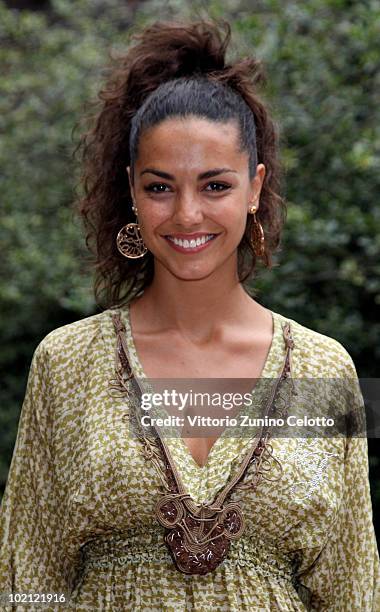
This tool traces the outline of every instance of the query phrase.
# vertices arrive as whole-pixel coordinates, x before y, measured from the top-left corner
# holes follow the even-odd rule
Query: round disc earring
[[[148,249],[144,243],[140,231],[140,225],[136,222],[134,223],[129,223],[121,228],[117,235],[116,242],[119,251],[125,258],[135,259],[143,257],[147,253]],[[132,208],[136,215],[136,209],[134,206]]]

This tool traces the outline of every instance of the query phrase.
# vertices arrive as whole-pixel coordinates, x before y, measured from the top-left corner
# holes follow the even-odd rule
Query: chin
[[[202,280],[209,277],[213,274],[214,270],[209,268],[207,269],[188,269],[187,271],[185,266],[181,269],[173,269],[172,267],[166,266],[167,271],[180,280],[187,281],[197,281]]]
[[[178,279],[184,281],[198,281],[203,280],[211,276],[213,272],[205,273],[189,273],[187,274],[179,272],[178,273],[171,271],[172,274]]]

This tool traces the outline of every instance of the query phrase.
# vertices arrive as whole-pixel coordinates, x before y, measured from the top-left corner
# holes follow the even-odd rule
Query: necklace
[[[181,573],[203,575],[213,571],[227,556],[231,541],[236,540],[243,534],[245,527],[244,517],[239,503],[230,499],[232,492],[237,489],[256,489],[262,478],[269,480],[266,474],[270,471],[273,461],[279,466],[281,478],[282,467],[280,463],[273,455],[273,449],[269,441],[271,434],[269,425],[263,425],[246,454],[237,472],[216,496],[212,503],[197,505],[186,491],[164,438],[160,437],[159,433],[155,426],[150,426],[148,436],[143,430],[140,419],[142,390],[134,375],[128,359],[128,351],[126,339],[126,330],[119,313],[114,313],[112,317],[117,339],[115,351],[116,377],[113,387],[127,393],[132,405],[131,416],[131,423],[141,442],[144,455],[154,463],[165,492],[160,497],[155,506],[155,514],[158,521],[165,529],[164,540],[176,567]],[[282,371],[272,388],[263,413],[264,417],[286,417],[291,396],[295,391],[292,376],[291,352],[294,347],[290,323],[286,322],[282,327],[286,351]],[[252,468],[254,476],[248,481],[243,480],[248,468]]]

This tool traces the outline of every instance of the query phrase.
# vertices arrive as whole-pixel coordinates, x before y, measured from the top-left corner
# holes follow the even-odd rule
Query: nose
[[[172,220],[177,226],[188,227],[198,225],[203,222],[204,215],[201,200],[192,192],[188,192],[186,193],[178,194],[174,202],[174,206]]]

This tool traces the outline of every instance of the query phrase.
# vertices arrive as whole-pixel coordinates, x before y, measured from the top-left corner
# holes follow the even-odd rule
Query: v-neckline
[[[120,309],[125,328],[127,340],[127,347],[130,366],[135,377],[147,380],[148,378],[145,373],[137,351],[133,335],[130,317],[130,302]],[[272,357],[276,349],[277,340],[281,331],[281,324],[279,318],[274,311],[270,310],[272,318],[272,339],[260,376],[257,377],[255,386],[250,392],[253,398],[256,393],[256,388],[260,380],[269,377],[269,373],[272,365]],[[227,426],[213,444],[208,453],[206,462],[201,466],[194,458],[182,436],[177,437],[188,459],[198,472],[203,472],[209,469],[215,454],[225,439],[225,435],[228,430]]]

